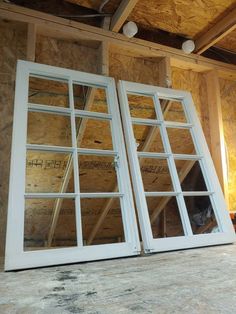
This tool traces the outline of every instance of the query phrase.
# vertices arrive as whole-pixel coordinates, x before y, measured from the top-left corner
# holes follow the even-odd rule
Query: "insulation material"
[[[236,211],[236,121],[236,82],[220,79],[221,98],[224,133],[226,144],[226,148],[228,164],[228,180],[229,202],[229,209],[232,211]]]

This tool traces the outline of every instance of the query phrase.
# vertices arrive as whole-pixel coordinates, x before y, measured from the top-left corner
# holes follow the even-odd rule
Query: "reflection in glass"
[[[140,151],[153,152],[160,153],[164,153],[164,149],[160,131],[160,127],[156,126],[141,125],[133,124],[133,129],[134,135],[137,145],[137,150]],[[151,142],[150,139],[150,135],[151,137]]]
[[[105,244],[112,243],[125,242],[125,238],[124,234],[120,202],[119,198],[107,199],[102,198],[96,199],[86,198],[81,200],[81,206],[82,226],[84,246],[85,245]],[[109,203],[109,210],[102,223],[100,227],[97,231],[91,239],[91,235],[98,221],[100,216],[104,210],[107,206]]]
[[[116,187],[117,183],[116,169],[115,165],[116,163],[114,157],[101,156],[85,155],[78,155],[79,165],[80,192],[83,193],[107,192],[113,192]]]
[[[72,146],[71,131],[71,124],[69,116],[64,116],[56,114],[52,114],[39,112],[28,112],[27,137],[27,143],[30,144],[51,145],[54,146]]]
[[[207,191],[207,189],[203,175],[200,165],[199,161],[189,160],[175,160],[177,171],[181,185],[182,191]]]
[[[161,99],[160,102],[164,120],[169,121],[186,123],[187,121],[186,116],[184,110],[183,104],[181,102],[177,101],[167,100]]]
[[[171,178],[169,168],[167,161],[167,159],[149,158],[139,158],[140,165],[142,178],[145,192],[146,191],[157,191],[155,192],[162,191],[173,191],[173,187]]]
[[[171,148],[173,154],[196,154],[196,153],[192,137],[189,129],[179,128],[167,128],[168,137],[170,142]]]
[[[41,151],[27,151],[26,162],[26,185],[25,189],[26,193],[60,193],[62,184],[64,179],[64,175],[67,167],[67,165],[72,157],[72,155],[67,153],[43,152]],[[67,193],[74,193],[74,182],[73,167],[72,167],[69,181],[64,192]]]
[[[48,238],[50,229],[52,225],[52,221],[56,199],[26,199],[25,202],[25,209],[24,232],[24,251],[43,250],[53,248],[60,248],[76,246],[77,244],[76,236],[75,211],[75,203],[74,199],[63,199],[58,216],[56,220],[56,227],[53,233],[52,241],[51,245],[48,245]]]
[[[84,118],[76,117],[77,140],[77,147],[79,148],[96,149],[109,150],[113,150],[112,137],[110,123],[110,121]]]
[[[128,94],[128,100],[131,117],[137,118],[150,119],[157,119],[155,110],[153,98],[150,96],[136,95]]]
[[[63,107],[69,107],[69,103],[68,82],[58,80],[58,81],[44,77],[29,77],[29,87],[28,102],[30,103],[44,105]]]
[[[74,108],[79,110],[83,110],[96,112],[107,113],[109,112],[108,107],[106,92],[106,88],[87,86],[78,83],[74,83],[73,86],[74,104]]]
[[[216,219],[211,202],[210,197],[208,196],[188,196],[184,197],[192,228],[193,234],[199,234],[210,233],[219,232],[219,230]]]
[[[164,197],[146,197],[149,215],[151,223],[152,232],[154,238],[160,238],[169,237],[184,236],[184,233],[182,224],[176,199],[176,197],[162,196]]]

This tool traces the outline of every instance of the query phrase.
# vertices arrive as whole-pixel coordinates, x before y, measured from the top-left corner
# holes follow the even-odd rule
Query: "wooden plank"
[[[119,32],[119,31],[124,23],[135,6],[137,4],[138,0],[122,0],[118,8],[114,14],[112,18],[111,23],[110,30],[114,32]]]
[[[195,44],[196,46],[195,51],[198,55],[202,53],[209,48],[219,41],[232,31],[236,29],[236,7],[226,15],[217,23],[205,33],[200,36],[200,37],[196,39]]]
[[[48,14],[5,3],[0,3],[0,17],[6,19],[37,24],[37,32],[46,36],[51,36],[57,38],[64,38],[76,40],[81,39],[85,39],[93,41],[107,41],[116,48],[117,46],[120,52],[122,48],[134,54],[150,57],[170,57],[171,66],[187,69],[199,72],[205,72],[214,69],[218,70],[219,76],[227,79],[236,80],[236,66],[213,60],[194,54],[186,55],[181,50],[135,38],[129,39],[124,36],[123,35],[73,21],[71,21]]]
[[[34,62],[35,60],[35,54],[36,44],[37,28],[35,24],[31,23],[28,24],[27,37],[27,60],[30,61]]]
[[[161,59],[158,65],[159,65],[159,86],[170,88],[171,88],[172,85],[171,70],[170,58],[169,57],[165,57]]]
[[[216,226],[217,226],[217,224],[214,218],[213,220],[211,220],[206,224],[198,228],[196,231],[197,234],[202,234],[206,232],[207,230]]]
[[[99,57],[99,73],[106,76],[109,76],[109,44],[110,43],[102,41],[99,48],[100,59]]]
[[[227,162],[224,137],[223,122],[221,104],[220,86],[218,77],[217,72],[213,71],[208,72],[210,73],[205,74],[207,89],[209,116],[210,133],[211,141],[211,154],[221,186],[224,193],[227,205],[229,203],[228,189],[227,166]]]
[[[100,54],[99,63],[99,67],[98,72],[103,75],[108,76],[109,76],[109,46],[110,48],[109,42],[105,41],[102,41],[99,47],[99,56]],[[110,25],[111,20],[110,17],[105,17],[103,20],[101,27],[106,30],[108,30]]]

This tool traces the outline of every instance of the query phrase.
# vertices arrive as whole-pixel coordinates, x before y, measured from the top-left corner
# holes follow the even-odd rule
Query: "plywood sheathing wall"
[[[0,96],[0,105],[1,115],[5,118],[0,120],[1,124],[0,132],[1,136],[0,147],[0,169],[2,185],[0,191],[1,202],[0,213],[0,256],[4,256],[5,231],[6,223],[7,204],[9,177],[10,155],[12,125],[15,72],[16,59],[25,59],[26,53],[26,43],[27,33],[26,26],[22,24],[1,22],[0,43],[0,63],[1,67]],[[89,46],[84,42],[74,42],[59,40],[38,36],[36,48],[36,62],[62,67],[94,73],[98,73],[98,48]],[[158,67],[159,59],[154,59],[136,58],[119,54],[111,50],[110,57],[110,75],[118,79],[129,80],[149,84],[158,85],[159,78]],[[172,78],[173,82],[173,87],[188,90],[192,93],[196,107],[209,145],[210,143],[206,90],[203,75],[190,71],[173,68]],[[231,141],[228,147],[233,150],[235,144]],[[229,82],[225,81],[226,90]],[[46,220],[45,214],[42,214]]]
[[[9,174],[10,163],[11,147],[12,125],[13,115],[14,87],[15,81],[16,59],[24,59],[26,55],[26,37],[27,39],[26,27],[19,23],[7,22],[0,21],[0,117],[0,179],[0,253],[0,269],[1,267],[1,261],[4,254],[4,250],[6,227],[7,210],[8,196]]]
[[[207,141],[209,149],[211,146],[210,137],[209,118],[209,114],[207,102],[207,92],[205,79],[203,74],[195,72],[191,70],[182,70],[178,68],[172,68],[172,86],[173,88],[187,91],[191,92],[196,109]]]
[[[36,62],[75,70],[84,71],[92,73],[98,73],[98,49],[86,46],[86,44],[81,41],[74,42],[56,39],[50,38],[43,36],[37,36],[36,51]]]
[[[231,211],[236,211],[236,82],[220,79],[220,86],[221,96],[222,110],[224,133],[226,144],[228,176],[229,200],[229,207]]]
[[[124,80],[153,85],[158,85],[159,79],[159,67],[158,63],[159,59],[155,62],[148,59],[139,58],[123,55],[117,53],[111,52],[109,56],[110,61],[109,62],[109,75],[113,77],[117,80]]]

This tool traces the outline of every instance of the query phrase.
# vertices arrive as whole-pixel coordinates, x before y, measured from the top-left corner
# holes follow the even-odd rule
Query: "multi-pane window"
[[[128,82],[120,81],[119,88],[120,103],[132,176],[144,244],[146,251],[156,251],[204,245],[227,240],[227,236],[232,237],[232,231],[222,193],[212,163],[196,112],[192,103],[191,97],[188,93]],[[205,236],[210,233],[210,237]],[[199,236],[194,238],[194,234]]]
[[[28,265],[33,266],[47,265],[50,256],[50,264],[54,264],[137,254],[139,250],[138,235],[131,189],[116,95],[113,79],[100,76],[25,62],[19,62],[17,72],[13,150],[12,179],[10,190],[9,215],[14,214],[18,219],[17,224],[9,218],[7,237],[6,268],[22,268]],[[12,247],[13,240],[15,248],[13,252]],[[20,186],[16,186],[19,178]]]
[[[5,266],[7,270],[94,260],[139,254],[142,240],[145,252],[159,251],[233,242],[235,236],[204,136],[190,95],[186,92],[121,81],[119,85],[119,98],[123,124],[122,129],[114,79],[107,77],[64,69],[19,60],[17,70],[12,153]],[[134,193],[140,229],[139,235],[133,199]],[[129,161],[129,172],[126,156],[126,147]],[[131,173],[133,185],[132,191],[130,180]],[[123,131],[126,139],[126,146],[123,139]]]

